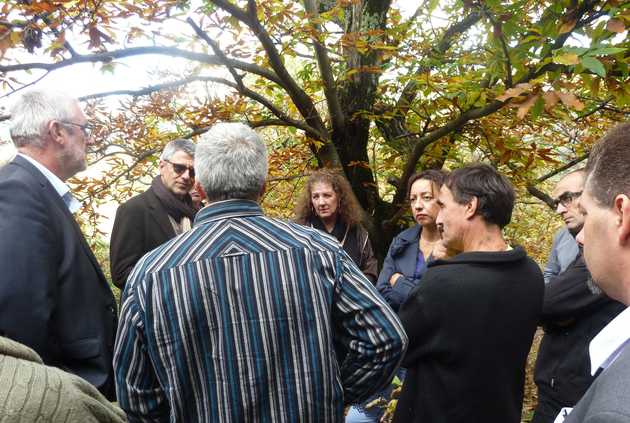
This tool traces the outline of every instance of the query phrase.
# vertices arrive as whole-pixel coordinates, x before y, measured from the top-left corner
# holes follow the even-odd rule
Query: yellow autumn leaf
[[[556,56],[553,57],[553,62],[558,64],[567,65],[575,65],[579,63],[580,63],[580,61],[578,55],[574,53],[567,53]]]

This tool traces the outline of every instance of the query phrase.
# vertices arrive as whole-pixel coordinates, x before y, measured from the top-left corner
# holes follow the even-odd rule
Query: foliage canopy
[[[160,55],[188,60],[185,74],[160,74],[160,83],[130,91],[97,93],[86,97],[92,115],[102,123],[99,148],[92,152],[94,161],[109,163],[101,179],[74,181],[96,202],[129,197],[143,177],[155,171],[156,154],[164,143],[177,136],[195,137],[217,120],[240,120],[265,130],[272,146],[270,188],[265,203],[279,214],[288,207],[301,177],[310,167],[342,167],[367,215],[373,241],[383,255],[407,208],[404,181],[416,170],[432,167],[452,167],[471,160],[487,160],[511,177],[527,201],[525,190],[549,203],[549,198],[535,186],[586,157],[591,143],[616,121],[627,119],[630,101],[628,78],[630,3],[617,0],[470,0],[422,1],[410,14],[391,0],[208,0],[193,2],[178,0],[74,0],[66,1],[6,0],[0,10],[0,83],[9,95],[53,72],[81,63],[93,63],[103,72],[116,72],[116,67],[132,56]],[[112,112],[101,100],[106,96],[128,94],[120,109]]]

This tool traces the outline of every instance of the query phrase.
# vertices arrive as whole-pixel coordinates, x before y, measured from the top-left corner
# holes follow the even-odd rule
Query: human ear
[[[473,218],[476,214],[477,209],[479,200],[475,195],[466,205],[465,218],[469,219]]]
[[[624,194],[620,194],[615,197],[613,204],[613,210],[616,219],[615,226],[617,230],[620,244],[625,245],[630,242],[630,198]]]
[[[56,143],[61,145],[65,144],[66,140],[63,130],[62,126],[58,121],[50,120],[47,125],[47,129],[51,139]]]

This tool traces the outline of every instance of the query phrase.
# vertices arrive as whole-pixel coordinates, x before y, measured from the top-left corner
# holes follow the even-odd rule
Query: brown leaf
[[[572,93],[568,93],[556,92],[557,95],[565,106],[574,108],[575,110],[580,111],[584,109],[584,104]]]
[[[505,101],[510,98],[518,96],[532,88],[531,84],[525,83],[521,83],[507,90],[501,95],[496,98],[499,101]]]
[[[617,33],[621,33],[625,32],[625,26],[623,22],[623,21],[616,19],[610,19],[607,23],[606,28],[608,31]]]
[[[523,119],[531,108],[536,102],[539,96],[539,94],[534,94],[536,95],[532,95],[526,100],[518,106],[517,117],[519,119]]]
[[[544,93],[543,94],[543,99],[545,103],[545,110],[549,111],[550,110],[560,101],[560,97],[557,95],[555,91],[548,91]]]
[[[573,20],[564,21],[560,27],[559,30],[559,34],[562,34],[570,32],[575,26],[577,22],[576,20],[572,19]]]

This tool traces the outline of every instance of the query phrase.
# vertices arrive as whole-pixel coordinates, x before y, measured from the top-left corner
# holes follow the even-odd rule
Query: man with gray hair
[[[267,171],[266,147],[254,131],[240,123],[215,124],[198,142],[194,170],[210,204],[198,213],[192,230],[177,237],[143,257],[132,271],[122,297],[121,325],[118,330],[114,360],[120,406],[127,412],[130,421],[211,422],[275,422],[343,422],[344,405],[364,400],[390,382],[408,343],[398,318],[334,238],[315,229],[265,216],[258,203],[264,188]]]
[[[34,349],[44,363],[76,374],[94,385],[109,399],[115,398],[112,364],[112,353],[116,324],[116,304],[108,284],[73,215],[81,205],[72,195],[65,181],[86,167],[86,147],[93,143],[90,125],[77,100],[60,93],[39,90],[23,94],[12,107],[10,133],[19,154],[12,161],[0,169],[0,273],[0,334]]]
[[[176,139],[166,145],[160,157],[159,168],[159,175],[154,178],[148,190],[132,198],[118,208],[112,232],[110,244],[110,260],[112,280],[115,285],[122,289],[133,267],[143,255],[177,235],[190,229],[196,212],[189,192],[195,183],[195,174],[193,166],[195,146],[190,140]]]

